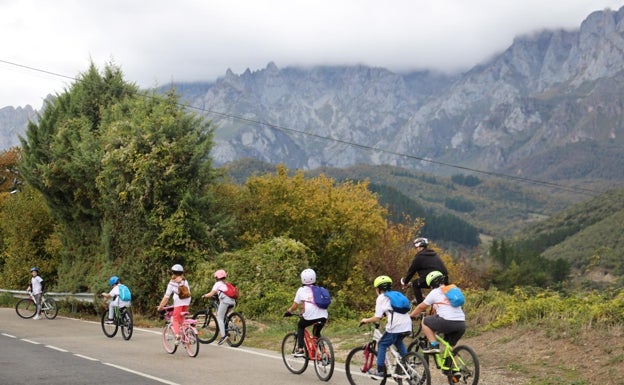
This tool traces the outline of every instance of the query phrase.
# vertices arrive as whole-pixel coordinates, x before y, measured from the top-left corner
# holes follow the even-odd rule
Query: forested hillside
[[[536,223],[517,234],[512,243],[520,249],[528,250],[551,260],[560,258],[569,262],[573,270],[575,280],[581,282],[609,284],[618,282],[624,285],[624,232],[622,228],[624,221],[624,190],[618,189],[610,191],[564,210],[546,220]]]

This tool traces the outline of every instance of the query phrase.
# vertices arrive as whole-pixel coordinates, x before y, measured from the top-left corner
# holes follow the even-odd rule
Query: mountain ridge
[[[236,74],[228,69],[224,76],[213,82],[176,83],[160,88],[162,92],[171,87],[176,88],[184,103],[213,122],[215,127],[215,144],[212,154],[215,164],[219,166],[237,159],[252,158],[273,164],[282,163],[293,169],[314,169],[320,167],[347,167],[357,164],[385,164],[446,176],[458,171],[456,166],[477,172],[484,170],[534,178],[546,178],[572,184],[581,182],[589,174],[614,187],[624,184],[624,160],[616,158],[617,164],[605,178],[597,172],[558,172],[561,162],[569,162],[575,157],[570,151],[574,143],[585,143],[595,151],[591,162],[595,171],[614,161],[606,149],[624,145],[624,131],[621,103],[624,81],[624,7],[617,11],[604,10],[591,13],[576,30],[545,30],[517,37],[508,49],[462,74],[448,75],[431,71],[422,71],[400,74],[379,67],[343,66],[288,67],[281,69],[271,61],[264,69]],[[3,134],[7,131],[5,119],[0,117]]]

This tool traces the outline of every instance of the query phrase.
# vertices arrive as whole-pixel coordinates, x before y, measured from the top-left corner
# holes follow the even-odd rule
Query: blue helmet
[[[109,280],[109,285],[112,286],[118,283],[119,282],[119,278],[116,276],[112,276]]]
[[[39,269],[36,267],[32,267],[30,270],[30,272],[37,271],[35,272],[39,272]]]

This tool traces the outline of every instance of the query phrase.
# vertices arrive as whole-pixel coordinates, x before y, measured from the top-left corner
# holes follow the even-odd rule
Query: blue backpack
[[[386,291],[385,294],[390,300],[390,302],[393,312],[397,312],[403,314],[404,314],[410,311],[411,305],[409,300],[403,293],[396,291]]]
[[[314,285],[310,285],[313,295],[313,299],[316,306],[322,309],[327,309],[331,303],[331,299],[329,291],[325,288],[320,286]]]
[[[120,284],[118,285],[119,291],[119,299],[122,301],[131,301],[131,293],[128,287],[122,284]]]
[[[465,302],[465,298],[460,288],[455,285],[445,285],[442,290],[452,307],[458,307],[462,306]]]

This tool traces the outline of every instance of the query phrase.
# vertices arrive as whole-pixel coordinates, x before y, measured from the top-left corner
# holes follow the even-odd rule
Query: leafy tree
[[[228,280],[234,283],[239,289],[243,298],[237,306],[249,317],[268,316],[281,316],[286,308],[291,305],[297,288],[301,286],[300,275],[301,271],[310,266],[309,261],[315,259],[312,251],[302,243],[282,236],[252,245],[250,248],[229,252],[220,253],[212,260],[200,263],[192,277],[194,298],[199,298],[200,294],[210,291],[214,282],[213,273],[219,269],[225,269],[228,274]],[[319,276],[319,284],[324,284],[323,277]],[[203,280],[199,277],[211,277]]]
[[[237,217],[241,228],[241,239],[248,244],[282,236],[288,237],[303,243],[313,251],[317,259],[309,261],[312,266],[316,266],[318,275],[342,283],[347,277],[357,254],[375,244],[386,226],[385,218],[386,210],[380,206],[375,195],[368,190],[366,182],[355,183],[347,182],[335,185],[333,180],[322,175],[305,180],[303,172],[297,172],[291,177],[284,166],[278,166],[276,174],[250,177],[237,195],[238,203]]]
[[[68,90],[46,105],[38,124],[30,122],[23,143],[24,160],[20,168],[26,180],[42,194],[53,216],[58,222],[64,247],[63,260],[59,270],[59,285],[68,290],[100,287],[111,274],[120,275],[125,282],[141,291],[136,293],[142,306],[155,297],[157,282],[144,274],[146,267],[157,270],[164,277],[173,262],[191,266],[207,255],[215,253],[221,244],[213,195],[208,193],[216,175],[211,165],[209,154],[212,144],[212,129],[199,118],[182,110],[174,93],[163,96],[139,93],[135,85],[126,83],[119,68],[108,64],[102,74],[92,65]]]
[[[24,290],[29,282],[30,276],[29,269],[34,266],[38,267],[47,284],[51,285],[55,283],[56,270],[59,263],[60,244],[53,220],[49,214],[44,201],[40,194],[27,184],[20,192],[9,196],[0,203],[0,231],[3,241],[3,245],[0,255],[0,287]]]

